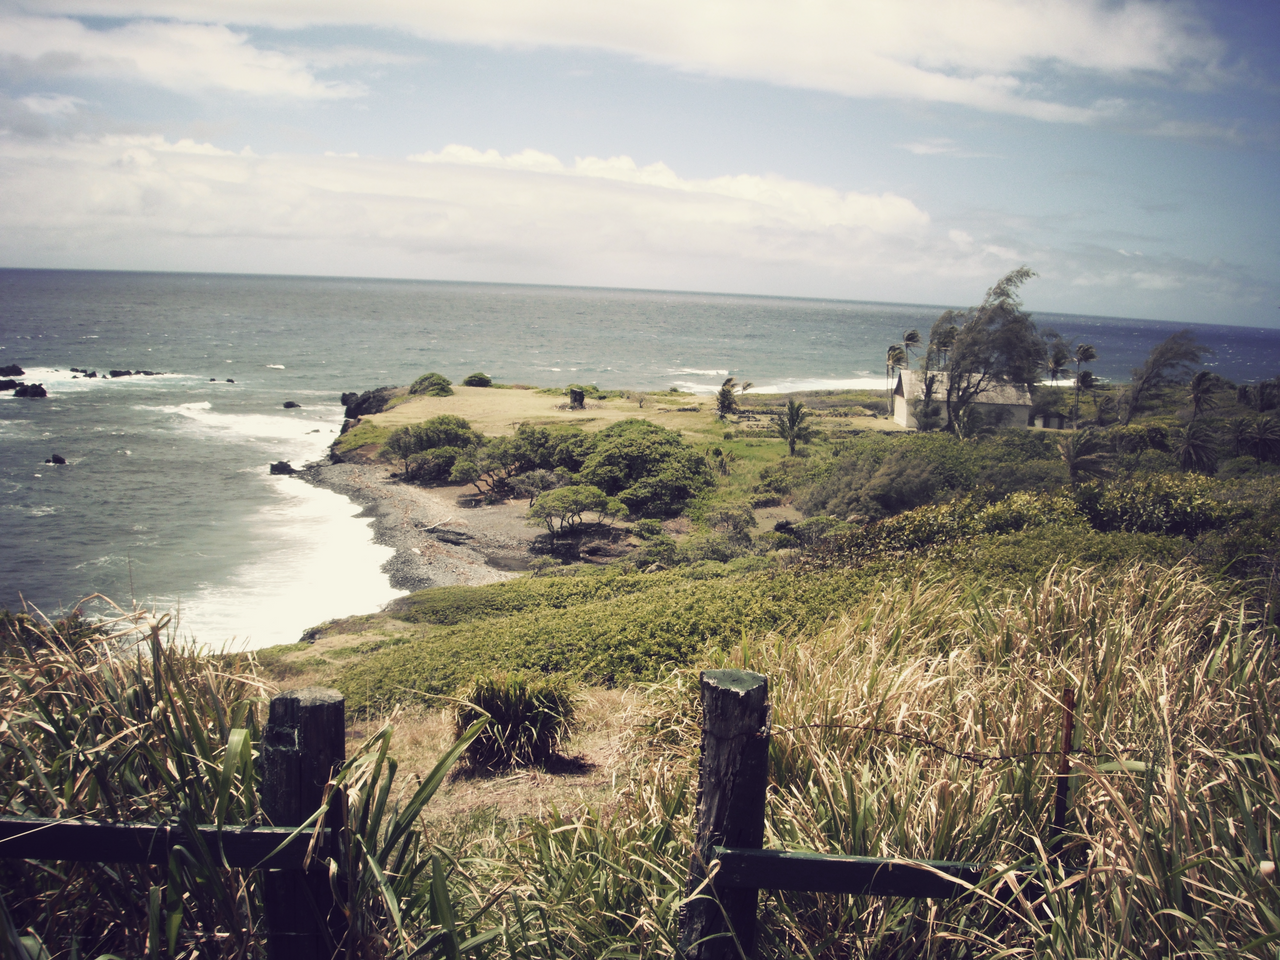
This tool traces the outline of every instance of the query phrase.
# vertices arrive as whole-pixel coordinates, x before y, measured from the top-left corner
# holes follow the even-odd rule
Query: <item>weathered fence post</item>
[[[707,879],[707,868],[715,858],[714,846],[760,850],[763,842],[768,753],[769,721],[766,677],[746,670],[703,671],[700,678],[703,715],[695,842],[686,892],[689,897]],[[717,960],[740,957],[734,935],[746,957],[753,955],[758,889],[714,887],[714,879],[695,899],[687,900],[681,910],[681,951],[686,960]]]
[[[344,699],[336,690],[314,687],[283,693],[273,698],[262,740],[260,758],[262,808],[274,826],[296,826],[305,822],[322,804],[325,787],[335,769],[345,762],[345,722]],[[330,850],[322,849],[321,862],[308,871],[275,869],[267,870],[263,879],[269,960],[308,960],[331,957],[344,931],[344,918],[335,906],[323,858]],[[336,804],[330,810],[325,826],[330,828],[330,842],[335,843],[344,814]]]

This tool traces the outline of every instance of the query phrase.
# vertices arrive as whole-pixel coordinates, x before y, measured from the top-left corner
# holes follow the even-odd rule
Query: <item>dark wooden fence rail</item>
[[[280,850],[272,853],[322,805],[325,787],[336,768],[345,761],[345,703],[339,692],[318,687],[283,693],[272,699],[260,751],[261,805],[274,825],[270,827],[198,827],[198,832],[214,856],[223,856],[231,867],[265,869],[263,889],[269,960],[308,960],[331,957],[343,933],[341,912],[335,908],[325,867],[318,864],[306,872],[301,868],[314,831],[306,830]],[[0,857],[91,862],[167,864],[170,847],[190,839],[176,825],[120,824],[54,819],[0,818]],[[333,804],[318,849],[320,862],[330,854],[345,812]]]
[[[910,861],[763,850],[769,731],[768,685],[765,676],[747,671],[721,670],[701,673],[703,720],[695,837],[685,901],[681,909],[681,950],[685,960],[732,960],[753,954],[759,888],[862,895],[945,898],[962,894],[983,877],[985,865],[942,861]],[[718,859],[719,868],[708,882],[709,868]]]

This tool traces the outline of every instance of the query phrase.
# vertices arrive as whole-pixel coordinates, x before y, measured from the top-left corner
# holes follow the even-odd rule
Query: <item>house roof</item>
[[[995,383],[987,387],[976,397],[974,402],[979,403],[1018,406],[1032,406],[1029,389],[1024,384]],[[921,377],[913,371],[905,370],[900,372],[894,394],[910,400],[920,399],[923,392],[923,382]],[[936,373],[935,399],[941,401],[945,399],[948,377],[946,373]]]

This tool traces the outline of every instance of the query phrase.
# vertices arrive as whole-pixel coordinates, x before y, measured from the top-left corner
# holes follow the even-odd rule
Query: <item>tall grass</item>
[[[257,678],[252,656],[208,656],[167,638],[168,620],[123,614],[118,621],[91,627],[76,619],[50,625],[31,618],[5,621],[0,646],[0,815],[177,824],[187,829],[164,865],[0,861],[0,957],[260,957],[266,934],[257,872],[227,867],[199,840],[195,826],[260,823],[254,763],[268,691]],[[478,927],[484,909],[460,916],[449,898],[449,870],[422,840],[418,819],[450,767],[482,727],[472,726],[426,777],[400,791],[395,786],[396,763],[387,754],[392,728],[384,725],[334,776],[325,807],[340,804],[345,817],[334,856],[326,862],[337,905],[345,915],[347,932],[333,947],[336,956],[355,958],[462,956],[493,936]]]
[[[1188,569],[1138,568],[1104,578],[1079,570],[1056,570],[1033,589],[1015,593],[943,580],[893,583],[820,632],[749,639],[715,665],[745,666],[770,677],[774,724],[766,846],[847,854],[978,861],[993,864],[989,877],[973,895],[950,901],[766,893],[762,898],[760,952],[769,957],[1039,957],[1272,956],[1280,939],[1280,893],[1265,875],[1280,828],[1280,741],[1275,641],[1226,590],[1199,579]],[[680,671],[655,689],[643,760],[627,796],[612,809],[554,818],[511,838],[478,840],[470,875],[486,877],[476,891],[510,883],[498,951],[512,957],[675,956],[676,917],[688,855],[692,772],[699,724],[695,674]],[[1058,842],[1052,821],[1061,755],[1063,693],[1076,692],[1074,751],[1070,759],[1065,831]]]

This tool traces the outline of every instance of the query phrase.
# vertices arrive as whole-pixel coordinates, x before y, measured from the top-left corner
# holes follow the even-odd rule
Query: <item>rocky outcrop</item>
[[[66,465],[67,460],[58,454],[54,454],[44,462],[47,464],[58,465]]]
[[[33,384],[25,384],[18,387],[15,391],[14,397],[39,398],[47,397],[47,392],[42,384],[37,383]]]
[[[367,416],[382,412],[390,401],[403,392],[403,388],[391,386],[384,386],[358,395],[351,393],[344,393],[341,398],[346,408],[345,413],[346,418],[354,420],[362,416]]]
[[[270,473],[273,475],[291,475],[299,472],[286,461],[279,461],[270,465]]]
[[[6,365],[0,368],[0,376],[5,377],[19,377],[25,375],[25,371],[17,364]]]
[[[16,390],[24,385],[21,381],[10,379],[0,380],[0,391]]]
[[[301,407],[301,404],[291,400],[283,403],[283,409],[296,409]]]

